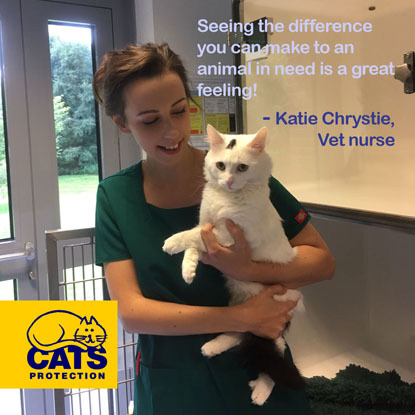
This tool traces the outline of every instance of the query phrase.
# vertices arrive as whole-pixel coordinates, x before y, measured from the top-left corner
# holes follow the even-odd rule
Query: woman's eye
[[[159,119],[159,117],[156,118],[150,121],[143,121],[143,124],[148,125],[150,125],[156,123]],[[174,115],[180,115],[185,113],[186,112],[186,108],[183,108],[185,109],[175,112],[171,113]]]
[[[153,119],[155,120],[149,121],[143,121],[143,124],[148,125],[154,124],[158,119],[158,118]]]
[[[217,161],[216,166],[218,169],[223,171],[226,168],[224,163],[222,162],[218,162]]]
[[[245,164],[240,164],[237,169],[240,172],[245,172],[248,168],[249,166]]]

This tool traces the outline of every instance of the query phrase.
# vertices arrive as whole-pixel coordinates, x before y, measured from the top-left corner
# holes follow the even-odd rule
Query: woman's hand
[[[250,248],[246,240],[242,229],[237,225],[228,219],[226,223],[227,228],[236,243],[228,247],[225,247],[219,244],[213,232],[213,224],[206,224],[201,231],[201,235],[207,249],[207,253],[202,253],[201,261],[216,268],[226,275],[239,280],[247,280],[249,267],[252,265]]]
[[[268,287],[257,295],[250,298],[245,302],[235,307],[239,307],[248,329],[246,330],[258,336],[268,338],[275,339],[279,337],[285,328],[287,322],[291,320],[292,316],[287,313],[298,304],[294,301],[290,301],[279,302],[274,299],[274,295],[280,295],[285,293],[287,289],[281,285],[277,284]]]

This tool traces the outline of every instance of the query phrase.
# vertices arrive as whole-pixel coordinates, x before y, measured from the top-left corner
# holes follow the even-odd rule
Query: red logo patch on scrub
[[[140,365],[141,355],[141,351],[139,351],[137,356],[136,363],[136,373],[138,377],[140,373]]]
[[[301,223],[306,219],[307,215],[307,214],[302,208],[299,213],[296,215],[294,219],[299,223]]]

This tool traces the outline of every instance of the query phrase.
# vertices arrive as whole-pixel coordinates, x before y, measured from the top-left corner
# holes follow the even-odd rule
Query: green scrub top
[[[199,263],[195,280],[191,285],[186,284],[181,275],[181,264],[184,253],[171,256],[162,251],[164,240],[175,233],[192,228],[198,223],[199,205],[182,208],[168,209],[159,208],[146,202],[142,184],[142,163],[140,162],[100,181],[97,193],[95,238],[96,244],[96,264],[101,266],[107,262],[129,259],[133,259],[141,291],[145,297],[161,301],[203,306],[227,306],[229,297],[221,272],[211,266]],[[262,414],[301,415],[311,414],[305,391],[296,391],[276,385],[267,402],[261,407],[252,404],[250,399],[251,391],[248,382],[258,376],[243,367],[236,354],[229,351],[210,359],[203,356],[200,350],[202,345],[218,335],[212,334],[178,336],[140,335],[137,350],[137,368],[135,376],[134,415],[229,415]],[[272,176],[269,182],[272,202],[283,219],[283,226],[288,238],[293,238],[310,220],[309,212]],[[286,358],[291,360],[291,353],[287,347]]]

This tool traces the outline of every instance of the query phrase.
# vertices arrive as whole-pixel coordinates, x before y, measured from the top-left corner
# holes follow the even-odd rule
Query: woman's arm
[[[290,242],[293,247],[297,247],[297,256],[289,263],[284,265],[268,263],[258,263],[251,261],[251,265],[247,271],[248,276],[254,281],[271,284],[279,283],[288,288],[295,289],[301,286],[310,284],[324,280],[328,280],[333,277],[335,270],[335,260],[328,247],[318,232],[311,223],[308,223]]]
[[[202,262],[212,265],[231,277],[239,280],[260,282],[266,284],[281,284],[288,288],[296,289],[301,286],[333,278],[335,268],[335,260],[323,239],[311,223],[307,224],[290,242],[293,247],[297,247],[297,255],[294,260],[287,264],[261,263],[252,261],[249,247],[241,228],[227,220],[227,226],[235,241],[234,245],[228,248],[219,245],[212,231],[212,225],[206,225],[201,231],[208,253],[202,256]]]
[[[290,318],[288,311],[295,307],[296,301],[276,302],[272,296],[276,294],[282,294],[287,290],[279,285],[274,285],[241,305],[229,307],[216,307],[190,306],[154,300],[144,297],[139,286],[133,260],[129,259],[120,261],[105,263],[105,275],[111,299],[118,301],[118,312],[124,327],[129,332],[135,332],[143,334],[168,335],[185,335],[227,332],[227,331],[242,332],[250,331],[255,334],[264,337],[277,338]]]

